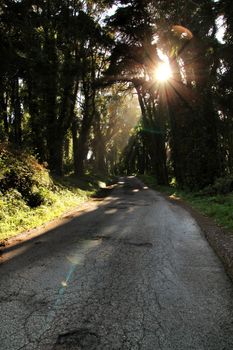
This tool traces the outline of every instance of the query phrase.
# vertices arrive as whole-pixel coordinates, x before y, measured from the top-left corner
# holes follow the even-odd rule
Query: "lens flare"
[[[161,82],[165,82],[171,78],[172,76],[172,71],[170,66],[169,63],[165,62],[161,62],[156,68],[155,71],[155,79]]]

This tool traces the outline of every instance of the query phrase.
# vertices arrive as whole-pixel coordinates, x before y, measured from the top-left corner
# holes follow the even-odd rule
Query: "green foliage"
[[[105,179],[91,175],[78,179],[73,176],[53,180],[50,176],[46,168],[39,164],[33,156],[25,152],[15,151],[4,145],[1,146],[0,161],[1,166],[0,181],[1,190],[0,195],[0,239],[4,239],[23,231],[38,226],[59,216],[68,210],[72,209],[87,199],[105,185],[104,184]]]
[[[213,185],[210,185],[205,188],[200,192],[207,195],[210,195],[227,194],[233,191],[233,176],[227,176],[229,177],[224,177],[218,178],[216,179]]]
[[[15,196],[16,193],[21,196],[22,200],[30,207],[36,207],[42,204],[44,200],[41,190],[42,187],[52,188],[52,182],[49,176],[48,172],[43,166],[39,164],[33,156],[26,153],[27,152],[22,152],[11,149],[5,145],[1,145],[0,150],[0,190],[6,199],[13,190],[13,198],[18,199],[18,196]]]
[[[118,169],[125,172],[156,173],[158,182],[166,184],[168,177],[173,175],[181,188],[202,189],[211,184],[205,191],[213,193],[226,193],[230,185],[220,180],[214,184],[215,179],[233,173],[233,140],[232,136],[233,120],[232,48],[233,28],[233,6],[231,0],[207,1],[179,1],[179,7],[176,1],[103,0],[99,1],[86,0],[80,1],[12,1],[2,0],[0,4],[0,39],[1,43],[0,68],[0,140],[12,143],[23,148],[29,148],[37,155],[39,160],[48,162],[50,171],[57,175],[73,171],[80,176],[88,169],[101,173]],[[40,186],[46,176],[46,172],[33,171],[33,167],[26,166],[20,161],[4,170],[6,160],[3,155],[0,190],[5,193],[14,187],[30,207],[40,206],[45,200]],[[129,135],[131,114],[128,108],[121,107],[128,99],[114,89],[100,90],[97,83],[106,79],[107,83],[121,82],[125,84],[122,89],[135,88],[140,105],[144,128],[132,136],[124,152]],[[166,85],[155,82],[154,73],[156,66],[160,60],[157,48],[169,57],[174,77]],[[224,21],[225,43],[219,43],[216,37],[218,29],[216,22],[221,16]],[[114,3],[112,15],[106,20],[107,11]],[[41,178],[36,180],[37,172]]]

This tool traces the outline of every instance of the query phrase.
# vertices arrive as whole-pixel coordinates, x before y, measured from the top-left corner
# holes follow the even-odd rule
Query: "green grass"
[[[24,150],[16,149],[11,144],[0,143],[0,240],[6,239],[24,231],[37,227],[60,216],[64,213],[76,207],[85,201],[93,195],[100,189],[106,186],[105,183],[110,181],[102,176],[92,175],[85,175],[81,179],[71,175],[61,178],[52,178],[49,171],[43,164],[38,163],[37,159],[31,154]]]
[[[105,186],[105,181],[97,177],[86,176],[81,179],[78,179],[74,177],[68,177],[61,179],[55,179],[53,187],[43,186],[40,187],[40,195],[44,198],[43,203],[35,208],[30,208],[17,190],[9,190],[5,195],[0,197],[0,240],[4,240],[24,231],[37,227],[60,216],[66,212],[76,207],[88,199],[97,192],[100,188]]]
[[[216,223],[228,229],[233,230],[233,193],[226,194],[222,195],[205,195],[200,192],[192,192],[181,190],[173,186],[158,186],[154,177],[150,175],[142,175],[140,177],[144,183],[148,185],[149,187],[166,194],[174,198],[179,199],[179,198],[191,204],[191,206],[198,210],[203,214],[212,218],[213,218]]]

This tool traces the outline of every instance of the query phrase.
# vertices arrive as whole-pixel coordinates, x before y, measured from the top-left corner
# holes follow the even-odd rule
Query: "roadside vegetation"
[[[14,150],[2,145],[0,151],[0,240],[4,240],[21,232],[41,225],[48,221],[52,220],[80,204],[95,194],[100,188],[105,186],[105,180],[97,176],[84,176],[78,179],[71,175],[55,179],[51,177],[45,166],[38,163],[36,158],[26,152],[22,152]]]
[[[233,177],[224,178],[220,178],[216,180],[214,184],[207,187],[200,191],[196,191],[184,190],[180,189],[176,186],[174,182],[169,186],[164,186],[158,185],[154,176],[148,175],[140,175],[140,177],[144,183],[148,185],[151,188],[166,194],[170,197],[176,199],[181,199],[191,204],[191,206],[198,210],[203,214],[212,218],[213,218],[216,223],[228,229],[233,230]]]

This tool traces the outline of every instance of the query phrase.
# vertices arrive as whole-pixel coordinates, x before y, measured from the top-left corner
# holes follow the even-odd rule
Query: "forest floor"
[[[120,178],[117,185],[106,198],[99,198],[87,202],[59,221],[46,227],[35,236],[13,242],[2,250],[2,262],[0,278],[0,309],[2,325],[0,332],[0,350],[57,350],[70,349],[95,350],[107,349],[116,350],[150,350],[154,349],[167,350],[207,349],[216,350],[222,349],[233,350],[233,327],[232,323],[233,311],[233,286],[226,274],[221,263],[205,239],[197,222],[178,202],[169,200],[159,193],[149,189],[140,181],[134,177]]]

